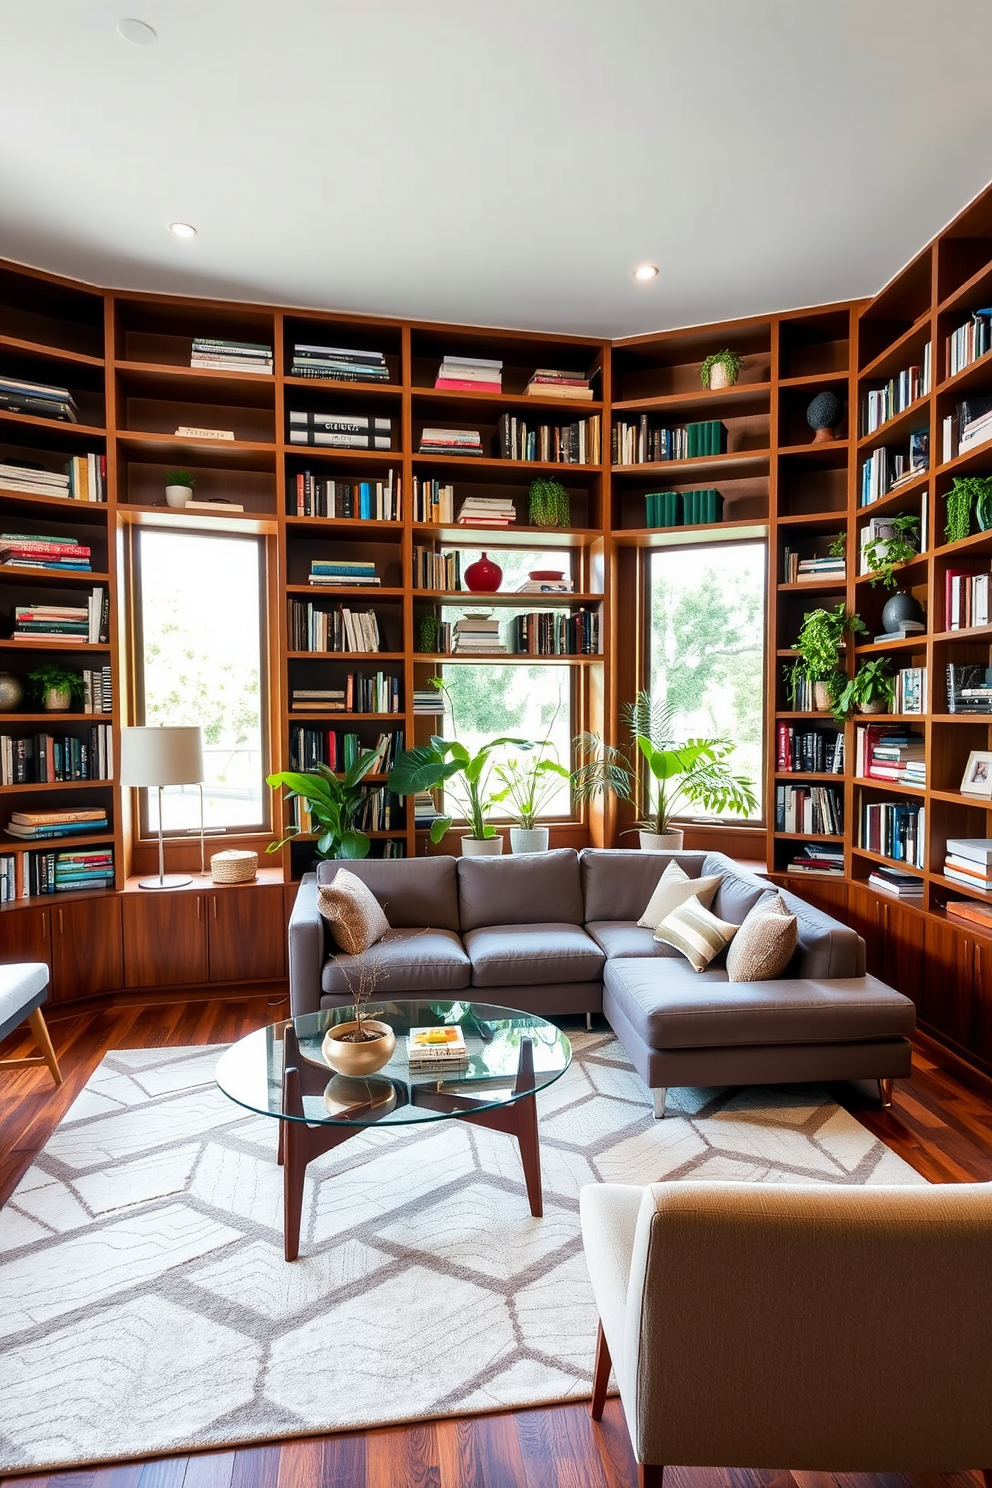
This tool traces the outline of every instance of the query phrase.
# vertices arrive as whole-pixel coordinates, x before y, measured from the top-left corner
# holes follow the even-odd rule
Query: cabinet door
[[[971,1034],[972,1010],[973,940],[945,923],[928,917],[924,929],[925,962],[919,1011],[921,1018],[935,1030],[954,1040],[961,1047],[968,1048]]]
[[[124,957],[128,987],[185,985],[204,984],[207,980],[207,948],[206,895],[198,891],[149,890],[123,896]]]
[[[122,988],[124,984],[120,899],[114,896],[71,901],[53,906],[50,911],[54,957],[53,993],[55,1001],[64,1002]]]
[[[972,1025],[970,1046],[974,1052],[987,1066],[992,1064],[992,942],[976,936],[973,941],[973,980]]]
[[[209,958],[210,980],[214,982],[281,979],[285,975],[286,935],[282,885],[255,885],[238,888],[225,888],[208,891]]]
[[[869,973],[884,978],[882,968],[883,956],[882,951],[883,923],[878,904],[878,896],[866,888],[852,882],[848,887],[846,922],[866,941],[866,968]]]
[[[51,969],[52,957],[50,911],[46,908],[23,908],[4,912],[0,919],[0,964],[10,964],[20,962],[46,962]]]
[[[919,1009],[921,1003],[924,957],[924,917],[895,902],[879,900],[878,904],[883,932],[878,975],[880,979],[911,998]]]

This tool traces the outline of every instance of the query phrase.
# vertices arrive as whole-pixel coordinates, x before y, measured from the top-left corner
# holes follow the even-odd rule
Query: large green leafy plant
[[[382,750],[363,751],[340,779],[325,765],[319,765],[311,772],[280,772],[267,777],[267,784],[273,789],[282,786],[289,790],[285,800],[302,799],[311,815],[319,832],[315,845],[316,854],[323,859],[361,859],[367,857],[370,849],[370,840],[366,833],[356,828],[355,821],[365,802],[366,792],[362,785],[365,778],[381,762]],[[276,852],[301,831],[294,825],[281,840],[268,844],[267,853]]]
[[[494,803],[507,804],[519,827],[531,831],[540,825],[539,819],[541,811],[560,787],[562,781],[569,781],[572,775],[556,758],[550,741],[546,739],[534,746],[535,753],[523,759],[512,757],[495,765],[495,774],[504,788],[493,793],[491,798]]]
[[[785,668],[788,696],[795,707],[800,682],[825,683],[831,702],[835,702],[846,682],[840,667],[840,651],[847,637],[858,634],[867,634],[867,627],[856,612],[849,613],[842,601],[832,611],[820,608],[806,613],[796,641],[791,649],[798,652],[797,660]]]
[[[668,707],[642,689],[634,701],[621,707],[621,720],[630,733],[632,748],[625,752],[607,743],[596,733],[584,733],[576,741],[580,763],[572,778],[580,801],[608,793],[622,800],[639,802],[645,809],[637,825],[641,830],[662,835],[670,830],[670,820],[689,805],[698,805],[713,813],[733,812],[745,816],[758,808],[752,781],[734,772],[730,762],[735,747],[730,740],[715,738],[675,742],[673,721]]]

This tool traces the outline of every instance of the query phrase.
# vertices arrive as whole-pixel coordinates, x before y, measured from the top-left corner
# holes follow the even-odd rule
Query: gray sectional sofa
[[[362,961],[336,948],[316,908],[317,885],[346,866],[367,884],[381,904],[392,928],[368,954],[380,968],[382,996],[463,995],[544,1015],[603,1012],[654,1096],[658,1116],[670,1086],[876,1079],[885,1097],[893,1078],[909,1075],[913,1002],[865,973],[865,944],[854,931],[783,890],[781,900],[798,921],[799,946],[783,977],[770,982],[730,983],[722,957],[701,974],[638,922],[667,864],[674,858],[691,878],[718,873],[722,878],[711,907],[721,919],[740,924],[754,904],[777,891],[720,854],[558,849],[549,853],[503,858],[435,857],[322,864],[301,885],[289,926],[290,994],[294,1015],[348,1002]]]

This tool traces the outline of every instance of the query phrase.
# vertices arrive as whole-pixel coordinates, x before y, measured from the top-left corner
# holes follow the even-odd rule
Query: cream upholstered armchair
[[[580,1198],[583,1241],[600,1317],[592,1416],[602,1416],[612,1360],[643,1488],[660,1488],[665,1465],[849,1471],[938,1471],[982,1469],[992,1461],[992,1185],[851,1188],[672,1181],[643,1188],[609,1185],[583,1187]]]

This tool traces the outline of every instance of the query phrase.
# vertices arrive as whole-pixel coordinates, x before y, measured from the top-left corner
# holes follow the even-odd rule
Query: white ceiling
[[[981,80],[992,45],[990,0],[389,0],[0,0],[0,255],[104,285],[456,321],[615,336],[872,294],[984,185],[992,174],[992,91]],[[156,27],[156,45],[130,46],[115,30],[126,15]],[[632,267],[645,260],[659,264],[660,278],[645,287],[631,280]],[[176,241],[165,225],[179,218],[199,228],[195,242]]]

